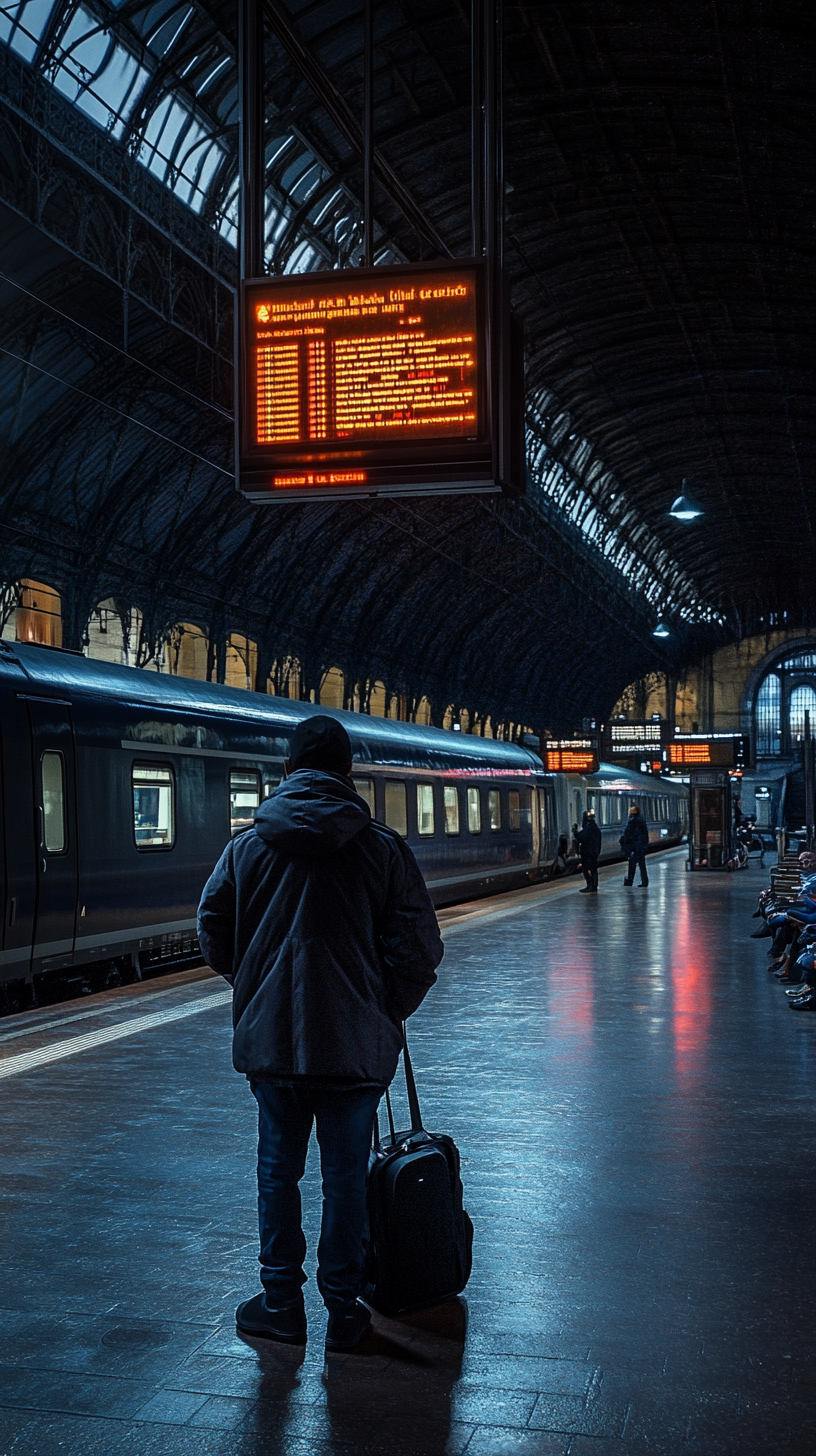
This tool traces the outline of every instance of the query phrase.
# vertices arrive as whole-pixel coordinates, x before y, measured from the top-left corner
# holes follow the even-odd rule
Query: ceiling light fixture
[[[704,514],[702,507],[685,491],[686,481],[682,480],[682,492],[674,501],[668,514],[679,521],[690,521],[696,519]]]
[[[659,621],[653,632],[653,636],[660,638],[666,638],[671,635],[667,626],[661,621]]]

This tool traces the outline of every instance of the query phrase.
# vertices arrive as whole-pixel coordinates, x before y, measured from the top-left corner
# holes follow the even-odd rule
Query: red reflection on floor
[[[558,1038],[570,1040],[575,1051],[589,1050],[593,1042],[594,1020],[594,977],[596,952],[584,943],[581,934],[568,933],[559,943],[559,968],[549,976],[549,1009],[554,1018],[553,1035]]]
[[[686,1084],[696,1080],[703,1070],[706,1059],[711,1011],[711,987],[705,949],[694,936],[691,925],[689,898],[683,894],[677,897],[671,963],[671,979],[673,995],[672,1026],[676,1072],[679,1082]]]

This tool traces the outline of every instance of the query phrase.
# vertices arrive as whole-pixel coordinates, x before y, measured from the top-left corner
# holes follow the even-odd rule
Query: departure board
[[[466,261],[350,270],[253,280],[242,284],[238,457],[239,487],[255,499],[501,489],[496,470],[494,440],[499,410],[489,388],[483,269],[481,263]]]
[[[563,740],[548,740],[546,742],[544,763],[547,769],[555,772],[594,773],[598,771],[599,763],[596,746],[593,740],[587,739]]]
[[[709,735],[688,735],[669,744],[669,764],[671,768],[702,766],[710,765],[729,768],[745,766],[748,753],[748,745],[745,736],[740,734],[715,734]]]

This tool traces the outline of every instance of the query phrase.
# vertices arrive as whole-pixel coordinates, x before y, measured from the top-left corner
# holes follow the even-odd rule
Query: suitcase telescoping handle
[[[408,1048],[406,1026],[403,1022],[403,1061],[412,1132],[418,1132],[423,1130],[418,1096],[412,1064]],[[396,1134],[392,1106],[389,1091],[387,1088],[385,1095],[392,1145],[396,1142]]]

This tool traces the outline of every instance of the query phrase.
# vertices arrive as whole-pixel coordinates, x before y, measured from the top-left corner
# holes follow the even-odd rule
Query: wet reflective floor
[[[5,1205],[0,1454],[92,1456],[328,1456],[332,1453],[466,1453],[470,1456],[628,1456],[628,1452],[751,1456],[816,1450],[812,1257],[815,1015],[791,1012],[767,965],[766,942],[749,940],[755,896],[767,875],[756,866],[735,876],[685,873],[682,854],[651,861],[649,890],[624,889],[619,866],[603,871],[599,896],[580,896],[577,883],[446,915],[446,953],[438,985],[409,1028],[426,1126],[454,1134],[462,1152],[466,1202],[476,1225],[474,1271],[464,1299],[400,1322],[380,1320],[366,1355],[323,1357],[324,1320],[312,1277],[306,1289],[311,1338],[305,1354],[235,1337],[233,1307],[255,1291],[254,1102],[230,1063],[229,1009],[218,981],[196,972],[86,1004],[4,1021],[1,1036]],[[313,1251],[319,1217],[318,1169],[312,1155],[304,1185],[305,1222]]]

